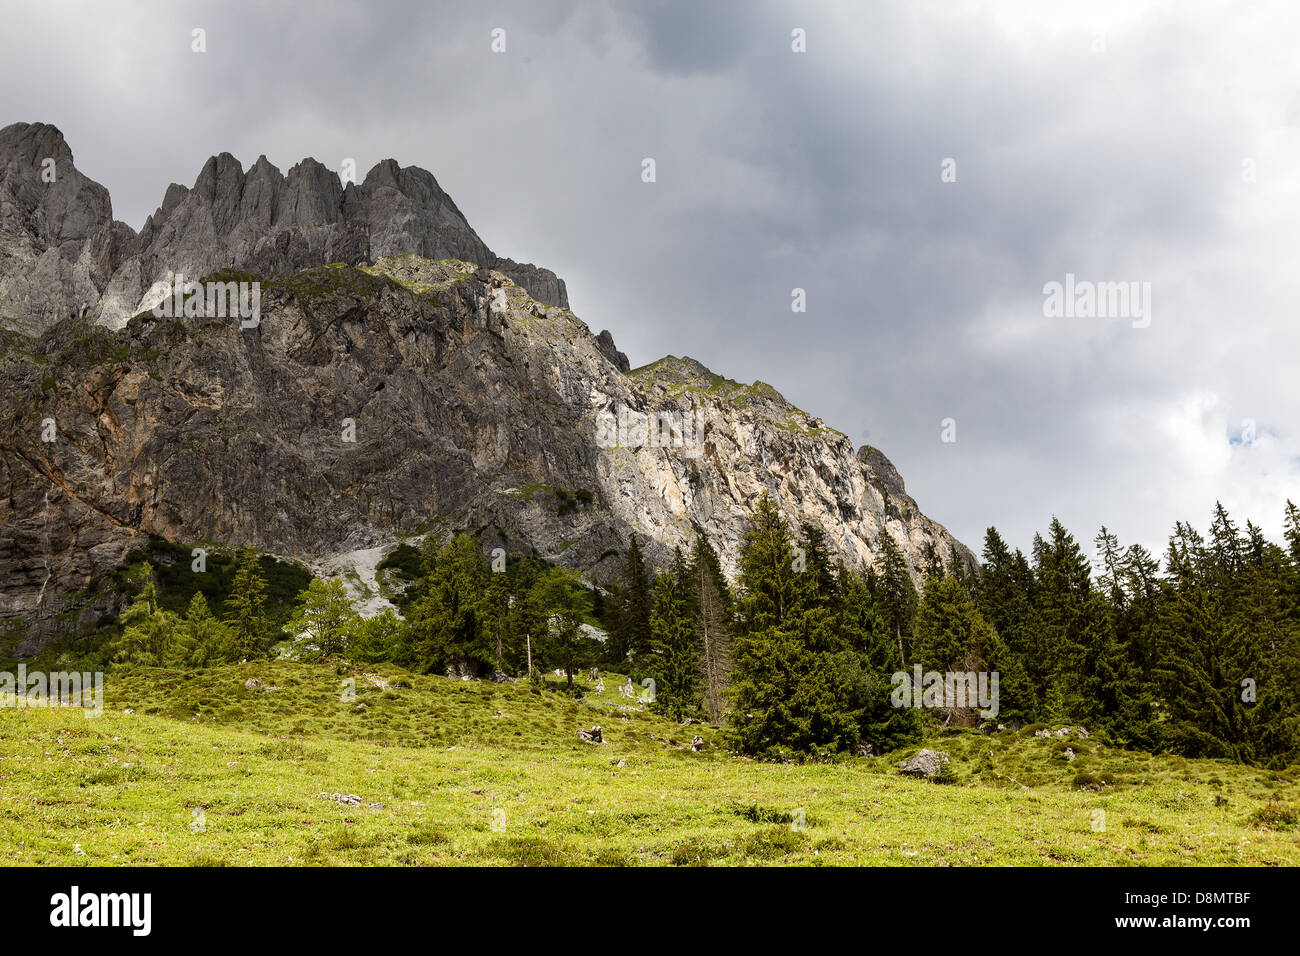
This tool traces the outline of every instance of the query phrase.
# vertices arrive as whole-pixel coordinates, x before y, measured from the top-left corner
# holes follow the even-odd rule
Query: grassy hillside
[[[1298,768],[1274,773],[1221,762],[1147,756],[1071,740],[1077,759],[1067,763],[1064,742],[1035,738],[1030,728],[989,737],[965,730],[926,742],[952,755],[955,781],[943,786],[900,777],[894,765],[916,749],[828,764],[766,764],[729,755],[714,728],[669,723],[618,695],[619,677],[605,676],[606,693],[576,700],[556,690],[417,676],[386,666],[350,667],[266,662],[193,671],[145,670],[116,676],[107,686],[105,715],[91,720],[72,710],[0,708],[0,841],[17,864],[523,864],[1066,864],[1300,864]],[[577,729],[601,724],[606,744],[579,742]],[[360,807],[321,794],[357,794]],[[709,744],[699,753],[688,748],[696,733]],[[344,700],[348,679],[355,680],[355,699]]]

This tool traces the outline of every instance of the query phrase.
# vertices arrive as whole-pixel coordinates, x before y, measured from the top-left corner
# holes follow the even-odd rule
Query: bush
[[[753,823],[773,823],[790,824],[794,819],[790,812],[762,806],[755,803],[751,805],[736,808],[734,812],[739,816]]]
[[[1094,775],[1088,772],[1078,772],[1071,783],[1072,789],[1096,792],[1107,786],[1113,786],[1115,782],[1113,775],[1106,773],[1099,775]]]
[[[670,863],[674,866],[706,866],[714,859],[724,856],[725,852],[720,847],[701,840],[691,840],[677,846],[673,851],[670,857]]]
[[[789,855],[803,848],[808,839],[805,833],[793,830],[786,826],[772,826],[753,834],[743,842],[741,849],[745,856],[764,860]]]
[[[1257,827],[1279,830],[1287,830],[1294,829],[1300,822],[1300,811],[1295,806],[1282,803],[1276,798],[1272,798],[1269,803],[1255,813],[1250,820],[1251,824]]]

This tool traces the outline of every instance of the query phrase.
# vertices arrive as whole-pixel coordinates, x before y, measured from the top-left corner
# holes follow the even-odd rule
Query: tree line
[[[858,572],[831,558],[823,532],[809,525],[794,530],[767,498],[760,502],[742,542],[734,588],[729,588],[706,541],[698,537],[689,562],[677,553],[670,567],[650,577],[633,546],[613,614],[616,653],[628,652],[633,670],[656,677],[659,705],[676,716],[698,712],[716,721],[724,709],[737,748],[754,755],[823,754],[856,750],[886,751],[919,738],[923,719],[915,708],[896,706],[894,676],[912,671],[998,673],[998,723],[1016,726],[1041,722],[1082,724],[1116,745],[1282,767],[1300,758],[1300,508],[1286,502],[1283,545],[1268,541],[1254,523],[1239,527],[1220,503],[1215,506],[1207,537],[1185,522],[1176,524],[1162,564],[1140,544],[1125,546],[1104,526],[1095,538],[1096,565],[1058,519],[1052,519],[1046,535],[1034,535],[1030,556],[1009,547],[995,528],[988,528],[979,564],[950,549],[945,557],[929,546],[922,557],[922,587],[916,588],[902,551],[889,533],[881,534],[876,565]],[[924,718],[980,724],[976,708],[939,707]]]
[[[742,539],[734,582],[703,533],[662,568],[651,567],[633,535],[618,580],[595,585],[531,555],[488,560],[478,539],[466,533],[393,554],[388,562],[410,585],[397,600],[401,612],[361,618],[338,579],[310,580],[281,628],[268,614],[261,566],[250,551],[239,558],[220,619],[197,591],[184,614],[164,608],[149,564],[131,569],[137,597],[125,613],[111,654],[117,662],[197,666],[264,656],[286,639],[302,654],[391,662],[419,672],[535,679],[558,668],[575,694],[574,675],[592,664],[614,669],[653,689],[653,706],[672,717],[725,723],[737,750],[764,757],[887,751],[920,738],[925,720],[978,724],[981,716],[969,707],[925,711],[897,706],[895,675],[912,670],[998,673],[998,724],[1080,723],[1118,745],[1282,767],[1300,756],[1300,509],[1286,503],[1283,546],[1268,541],[1252,522],[1241,528],[1216,504],[1207,537],[1180,521],[1161,562],[1139,544],[1125,547],[1104,527],[1095,538],[1096,564],[1056,518],[1025,555],[988,528],[980,563],[952,548],[943,556],[930,546],[923,555],[919,589],[897,542],[885,531],[874,566],[857,571],[834,557],[821,530],[808,524],[794,529],[767,497],[760,501]]]

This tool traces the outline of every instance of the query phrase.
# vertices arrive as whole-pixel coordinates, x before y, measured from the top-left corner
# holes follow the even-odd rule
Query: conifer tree
[[[917,607],[918,597],[902,551],[887,528],[882,530],[878,540],[880,551],[878,557],[879,567],[876,578],[876,603],[894,635],[901,659],[906,663],[911,660],[911,643],[913,622]]]
[[[421,594],[410,607],[410,647],[408,653],[412,666],[425,672],[440,673],[451,667],[464,667],[476,672],[488,671],[494,664],[495,639],[486,629],[487,583],[490,572],[478,540],[470,534],[457,534],[439,550],[426,545],[425,561],[426,571]]]
[[[271,628],[266,609],[266,583],[257,554],[252,549],[244,549],[240,555],[230,593],[226,601],[228,623],[232,633],[232,651],[235,660],[249,659],[264,653],[271,640]]]
[[[620,660],[628,656],[644,655],[650,647],[650,617],[652,602],[650,577],[636,534],[631,534],[628,553],[624,568],[624,601],[619,620],[619,628],[616,634],[616,654]]]
[[[1060,717],[1081,709],[1083,690],[1070,677],[1081,672],[1084,664],[1086,632],[1094,623],[1088,614],[1097,607],[1088,600],[1092,589],[1090,562],[1073,537],[1057,519],[1053,518],[1049,527],[1049,539],[1035,539],[1035,608],[1041,632],[1038,652],[1042,655],[1040,667],[1044,682],[1041,693],[1043,701],[1051,701],[1056,711],[1049,716]]]
[[[1199,533],[1179,522],[1170,540],[1166,561],[1169,577],[1166,601],[1162,602],[1154,674],[1168,718],[1163,732],[1166,745],[1189,756],[1223,757],[1232,755],[1227,715],[1233,708],[1236,694],[1227,674],[1228,631],[1210,588],[1209,557]]]
[[[158,587],[154,577],[152,564],[145,562],[129,575],[140,588],[139,596],[122,615],[123,633],[113,647],[113,659],[118,662],[152,666],[165,666],[176,663],[183,653],[181,623],[177,615],[161,607]]]
[[[574,572],[560,567],[550,567],[537,576],[528,598],[534,604],[535,613],[543,622],[541,641],[533,640],[534,667],[539,656],[550,665],[558,665],[565,671],[567,687],[572,690],[575,670],[587,661],[581,627],[588,622],[591,612],[591,604],[589,592]]]
[[[320,657],[327,657],[343,653],[359,621],[359,616],[353,608],[341,578],[313,578],[308,587],[298,595],[297,604],[285,628],[292,637],[301,637],[314,645]]]
[[[854,712],[843,660],[833,649],[836,645],[830,603],[818,579],[822,572],[806,559],[817,552],[816,542],[806,535],[801,544],[805,551],[803,569],[797,571],[789,525],[766,494],[760,501],[741,545],[739,585],[741,593],[737,632],[733,645],[735,657],[731,718],[734,739],[742,752],[772,756],[789,751],[816,753],[850,749],[860,737],[859,713]]]
[[[187,664],[196,667],[204,667],[226,662],[233,658],[232,634],[227,626],[212,615],[206,599],[201,591],[196,591],[192,597],[181,629]]]
[[[651,618],[651,632],[650,669],[655,682],[655,707],[677,721],[696,708],[700,683],[685,559],[679,548],[674,551],[673,566],[657,574],[653,590],[654,603]]]
[[[959,553],[955,542],[950,542],[947,559],[947,572],[954,576],[969,596],[975,597],[978,590],[978,568],[973,568],[965,556]]]
[[[731,599],[728,586],[716,553],[704,535],[697,530],[688,570],[695,641],[698,649],[704,703],[711,722],[717,725],[722,719],[731,667]]]

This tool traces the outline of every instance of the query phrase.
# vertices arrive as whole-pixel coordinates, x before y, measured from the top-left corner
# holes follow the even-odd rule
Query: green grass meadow
[[[945,732],[925,742],[952,756],[953,781],[941,785],[900,776],[895,765],[920,748],[829,763],[767,764],[730,754],[718,729],[670,722],[619,694],[620,676],[606,675],[603,695],[585,682],[582,700],[564,694],[554,680],[547,689],[414,675],[389,666],[261,662],[191,671],[146,669],[113,675],[106,685],[104,715],[90,719],[74,708],[0,708],[0,840],[10,865],[716,865],[1295,865],[1300,862],[1300,767],[1281,772],[1107,748],[1095,740],[1037,739],[1030,728],[987,735],[971,730]],[[600,724],[606,744],[584,743],[576,731]],[[338,802],[332,794],[357,795],[360,805]],[[707,743],[698,753],[689,747],[696,734]]]

